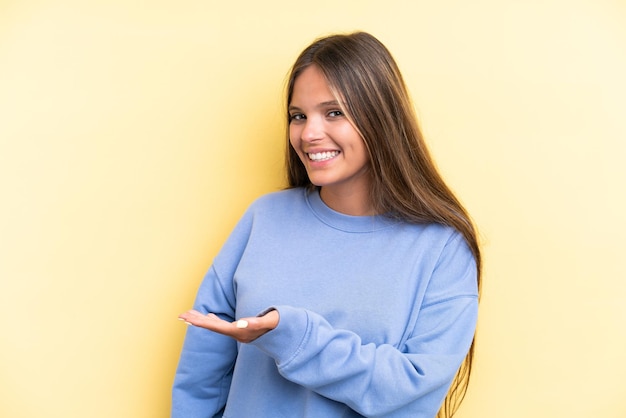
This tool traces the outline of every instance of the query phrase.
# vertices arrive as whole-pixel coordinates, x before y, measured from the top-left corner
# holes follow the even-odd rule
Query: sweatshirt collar
[[[372,232],[392,226],[395,222],[387,217],[379,215],[373,216],[355,216],[343,214],[332,209],[325,204],[321,198],[319,193],[319,189],[311,190],[304,189],[305,197],[311,210],[318,219],[329,226],[346,232],[363,233]]]

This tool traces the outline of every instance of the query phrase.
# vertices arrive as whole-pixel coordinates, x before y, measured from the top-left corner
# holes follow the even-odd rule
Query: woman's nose
[[[315,141],[323,138],[324,134],[323,125],[317,118],[307,118],[301,134],[301,140],[308,142]]]

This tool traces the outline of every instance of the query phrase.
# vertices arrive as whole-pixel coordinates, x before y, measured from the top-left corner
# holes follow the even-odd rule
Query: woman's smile
[[[325,152],[307,153],[308,156],[310,160],[316,162],[327,161],[332,159],[339,155],[340,151],[327,151]]]

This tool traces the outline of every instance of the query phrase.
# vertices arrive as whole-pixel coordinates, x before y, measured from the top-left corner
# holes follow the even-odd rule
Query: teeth
[[[331,152],[327,152],[309,153],[308,155],[311,160],[316,161],[322,161],[327,160],[333,158],[340,153],[338,152],[340,151],[329,151]]]

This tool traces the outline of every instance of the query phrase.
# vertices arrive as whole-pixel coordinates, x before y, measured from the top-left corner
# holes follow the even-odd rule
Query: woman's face
[[[290,119],[289,126],[290,142],[306,169],[310,181],[324,190],[342,194],[368,190],[369,182],[368,168],[369,164],[369,156],[363,139],[345,115],[318,67],[310,65],[295,79],[289,110]]]

